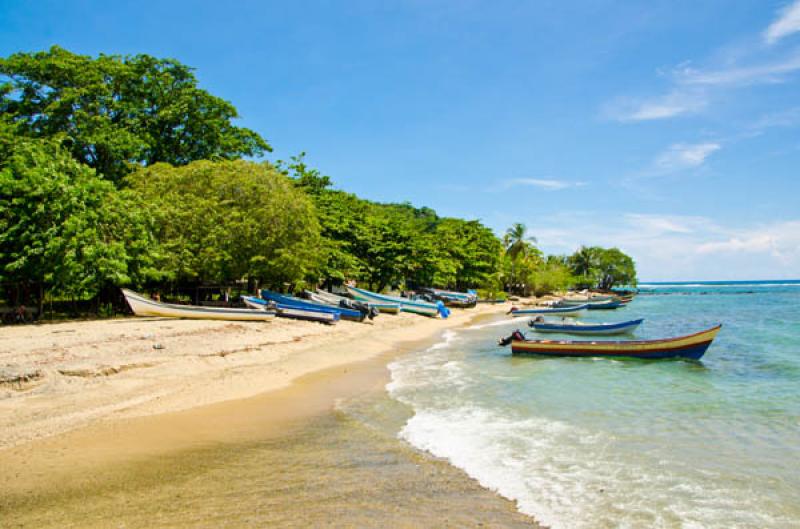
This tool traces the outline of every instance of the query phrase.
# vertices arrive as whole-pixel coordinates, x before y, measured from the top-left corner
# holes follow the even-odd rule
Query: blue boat
[[[588,310],[606,310],[615,309],[623,305],[622,301],[615,299],[611,300],[593,303],[588,303]]]
[[[641,319],[613,323],[586,323],[574,321],[547,321],[540,316],[529,321],[529,326],[537,332],[548,333],[557,333],[581,335],[611,335],[631,333],[645,320]]]
[[[578,316],[581,311],[588,308],[588,304],[583,304],[583,305],[564,307],[536,307],[521,309],[513,306],[508,313],[514,317],[546,315],[569,316]]]
[[[273,302],[250,296],[243,296],[242,300],[248,308],[256,310],[274,310],[276,316],[286,318],[299,319],[334,324],[340,320],[340,314],[333,311],[326,311],[315,308],[310,308]]]
[[[384,302],[399,303],[401,311],[415,313],[433,317],[439,315],[443,318],[447,318],[450,312],[442,302],[433,303],[375,293],[362,289],[350,286],[346,286],[349,293],[357,300],[368,302]]]
[[[261,289],[261,295],[263,299],[274,301],[279,304],[293,306],[313,310],[317,310],[338,313],[342,319],[362,322],[370,313],[368,309],[363,311],[342,307],[336,307],[308,300],[301,299],[293,296],[278,293],[265,289]]]

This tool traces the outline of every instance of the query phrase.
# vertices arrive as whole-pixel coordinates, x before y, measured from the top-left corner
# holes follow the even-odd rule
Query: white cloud
[[[703,243],[696,247],[696,252],[701,255],[714,254],[767,254],[781,262],[789,264],[800,261],[800,221],[789,221],[755,227],[731,234],[725,239]]]
[[[708,222],[706,218],[700,217],[672,216],[665,216],[646,214],[635,214],[631,213],[624,216],[630,223],[651,234],[678,233],[693,233],[699,228],[706,226]]]
[[[738,46],[732,55],[729,48],[717,51],[716,58],[707,68],[693,67],[690,61],[685,61],[666,73],[658,68],[658,73],[667,77],[670,82],[665,94],[653,97],[626,97],[618,98],[605,106],[605,116],[623,122],[635,122],[659,120],[700,113],[722,92],[739,87],[786,82],[790,75],[800,70],[800,50],[794,49],[787,53],[774,49],[754,45],[754,38],[745,46]],[[790,35],[800,31],[800,0],[795,0],[781,10],[778,17],[763,33],[764,40],[771,44]]]
[[[703,164],[709,156],[721,148],[720,143],[708,142],[707,143],[689,144],[680,143],[674,144],[656,158],[654,165],[659,171],[666,172],[697,167]]]
[[[723,224],[707,217],[684,215],[666,215],[632,212],[609,219],[606,211],[565,211],[555,215],[528,220],[527,224],[538,238],[541,247],[548,253],[573,253],[581,244],[618,247],[633,257],[641,280],[735,280],[785,278],[796,278],[800,272],[800,220],[778,221],[764,224],[738,225]]]
[[[787,75],[800,69],[800,53],[795,53],[775,61],[747,66],[737,66],[705,71],[686,66],[675,71],[676,81],[681,84],[690,85],[720,86],[727,85],[744,85],[774,83],[782,82]]]
[[[787,6],[781,10],[779,16],[767,29],[763,35],[764,40],[769,44],[773,44],[779,40],[800,30],[800,0],[795,0],[795,2]]]
[[[573,182],[561,180],[549,179],[519,178],[506,180],[503,185],[506,189],[517,186],[528,186],[537,187],[544,190],[553,191],[585,186],[586,182]]]
[[[762,131],[766,129],[780,127],[792,127],[800,125],[800,107],[794,107],[782,111],[768,114],[763,116],[757,120],[751,125],[751,129]]]
[[[616,120],[626,122],[632,122],[664,119],[682,115],[695,113],[703,109],[706,105],[706,97],[698,91],[691,92],[674,91],[666,95],[650,99],[620,98],[606,107],[605,114]]]

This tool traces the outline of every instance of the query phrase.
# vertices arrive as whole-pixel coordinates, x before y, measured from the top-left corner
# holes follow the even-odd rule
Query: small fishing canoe
[[[292,296],[278,293],[265,289],[261,289],[261,299],[270,300],[282,305],[286,305],[305,309],[329,311],[338,313],[341,319],[360,322],[364,320],[369,314],[369,310],[366,306],[363,310],[330,305],[302,299]]]
[[[320,290],[315,292],[305,291],[311,300],[337,306],[343,301],[353,301],[353,299]],[[383,313],[396,314],[400,312],[400,303],[384,302],[371,302],[359,301],[367,304],[370,308],[374,308]]]
[[[513,355],[539,355],[581,357],[626,357],[648,359],[680,358],[697,360],[701,358],[713,341],[722,326],[718,325],[711,328],[692,334],[673,338],[650,340],[606,341],[539,340],[528,340],[518,329],[509,337],[500,341],[500,345],[511,345]]]
[[[257,311],[245,308],[208,307],[163,303],[152,300],[127,289],[121,289],[127,302],[136,316],[148,316],[193,319],[204,319],[234,321],[269,321],[276,316],[276,312],[263,310]]]
[[[616,297],[611,295],[594,295],[592,296],[581,296],[577,297],[573,296],[561,298],[558,302],[559,305],[563,306],[582,305],[580,304],[603,302],[611,300],[616,299]]]
[[[271,304],[263,299],[243,295],[242,299],[247,306],[256,311],[260,311],[274,310],[276,316],[286,318],[305,320],[333,324],[339,321],[341,315],[336,312],[306,308],[272,302]]]
[[[634,331],[644,320],[642,319],[632,320],[614,323],[587,323],[575,321],[547,321],[540,317],[529,321],[529,326],[537,332],[544,333],[557,333],[581,335],[613,335],[629,333]]]
[[[442,302],[434,303],[381,294],[379,294],[351,286],[346,286],[347,290],[355,299],[369,303],[376,302],[385,302],[400,303],[400,311],[415,313],[433,317],[440,315],[445,318],[449,315],[449,311]]]
[[[588,304],[565,307],[559,307],[555,306],[551,307],[536,307],[521,309],[514,307],[511,308],[508,314],[514,317],[547,315],[568,316],[578,316],[580,312],[588,308]]]
[[[610,310],[618,308],[623,305],[619,300],[612,299],[607,301],[589,303],[587,309],[590,310]]]
[[[447,306],[462,308],[473,308],[477,303],[477,294],[470,292],[465,293],[426,287],[418,291],[436,300],[441,301]]]

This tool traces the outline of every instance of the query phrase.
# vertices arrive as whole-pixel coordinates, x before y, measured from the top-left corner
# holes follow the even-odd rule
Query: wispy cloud
[[[727,86],[739,86],[757,84],[779,83],[785,81],[785,76],[800,69],[800,52],[795,52],[787,56],[770,62],[745,66],[737,66],[706,71],[685,66],[675,70],[675,78],[678,83],[688,85]]]
[[[703,109],[706,105],[705,95],[700,91],[689,91],[675,90],[666,95],[649,99],[627,98],[620,98],[606,106],[605,114],[616,120],[626,122],[644,121],[664,119],[697,112]]]
[[[800,31],[800,0],[795,0],[792,4],[788,5],[780,11],[778,18],[764,31],[763,38],[767,43],[772,44],[787,36]]]
[[[654,163],[654,167],[662,172],[669,172],[697,167],[705,163],[709,156],[720,149],[721,144],[713,142],[691,144],[679,143],[671,145],[668,149],[656,157]]]
[[[585,186],[586,182],[574,182],[562,180],[550,179],[520,178],[513,179],[509,179],[503,182],[503,186],[506,190],[512,187],[523,186],[535,187],[549,191],[554,191]]]
[[[764,115],[755,121],[750,128],[756,131],[763,131],[770,128],[783,127],[794,127],[800,125],[800,107],[794,107],[784,110]]]
[[[571,253],[582,244],[595,244],[619,247],[635,259],[640,278],[645,280],[795,278],[800,267],[800,219],[796,219],[759,224],[727,224],[711,218],[700,216],[631,212],[610,219],[604,211],[564,211],[559,214],[528,221],[528,225],[535,226],[535,232],[543,249],[550,253]]]
[[[691,61],[685,61],[670,70],[656,69],[659,75],[667,78],[669,82],[662,95],[647,97],[620,96],[604,106],[605,117],[622,122],[637,122],[659,120],[696,114],[706,109],[714,99],[726,91],[748,86],[788,82],[792,74],[800,71],[800,49],[787,50],[762,46],[754,34],[745,45],[735,47],[735,53],[717,51],[717,58],[704,67],[694,66]],[[800,31],[800,0],[795,0],[780,11],[776,19],[761,35],[767,43],[772,44],[790,35]]]

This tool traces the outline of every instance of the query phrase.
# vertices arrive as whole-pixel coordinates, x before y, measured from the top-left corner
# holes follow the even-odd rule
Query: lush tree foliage
[[[271,149],[266,141],[253,131],[231,124],[238,114],[231,104],[199,88],[192,69],[172,59],[158,59],[147,55],[121,56],[100,55],[96,58],[75,54],[54,45],[49,51],[34,53],[19,53],[0,59],[0,73],[9,79],[0,89],[0,111],[19,125],[18,133],[33,137],[59,137],[77,160],[97,170],[98,174],[117,182],[139,164],[149,165],[159,162],[181,165],[200,159],[229,159],[259,155]]]
[[[52,289],[65,296],[95,295],[108,285],[123,285],[144,280],[157,274],[152,267],[151,252],[150,220],[145,209],[130,193],[117,191],[111,183],[96,176],[94,170],[75,161],[56,141],[15,138],[10,145],[7,141],[0,141],[0,280],[4,282],[33,285],[40,304],[43,290]]]
[[[580,285],[588,287],[596,287],[602,289],[610,289],[617,285],[630,285],[635,286],[637,282],[635,264],[632,258],[616,248],[607,249],[599,247],[589,247],[583,246],[567,259],[567,263]]]
[[[231,104],[199,88],[192,69],[172,59],[159,59],[144,55],[87,57],[55,47],[45,52],[16,54],[0,60],[0,223],[0,283],[28,292],[25,303],[49,290],[61,296],[102,297],[118,286],[153,287],[222,284],[245,279],[275,288],[328,285],[354,279],[375,290],[432,286],[461,290],[481,287],[487,292],[546,293],[565,289],[576,283],[604,288],[636,282],[634,262],[618,249],[582,248],[571,257],[545,257],[523,223],[513,224],[501,239],[479,221],[442,217],[430,208],[372,202],[332,187],[331,178],[306,165],[305,153],[274,164],[243,161],[241,156],[259,156],[271,148],[256,132],[232,125],[238,114]]]
[[[156,237],[159,243],[160,268],[169,279],[178,283],[229,282],[243,278],[256,279],[265,284],[276,287],[314,279],[319,262],[319,225],[310,199],[270,164],[238,161],[198,161],[178,168],[167,164],[157,164],[140,170],[126,178],[126,183],[152,208],[156,224]]]

